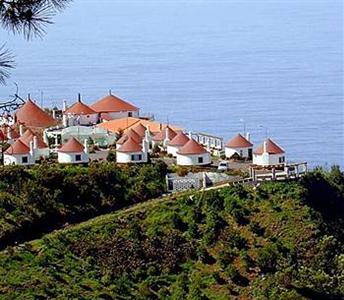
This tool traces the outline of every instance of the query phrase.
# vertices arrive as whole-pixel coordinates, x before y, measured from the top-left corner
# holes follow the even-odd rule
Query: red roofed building
[[[17,139],[4,153],[4,165],[31,165],[35,163],[35,160],[33,154],[33,149],[31,149],[26,145],[19,139]]]
[[[195,139],[191,139],[176,152],[177,156],[177,165],[189,166],[193,166],[206,165],[211,164],[211,156],[209,152],[201,145],[194,140]]]
[[[141,146],[136,140],[129,136],[125,142],[117,149],[116,156],[116,161],[119,163],[144,163],[148,161],[148,145],[146,141],[144,140]]]
[[[252,155],[253,145],[250,141],[250,137],[247,133],[246,138],[239,133],[230,140],[229,140],[225,146],[225,157],[230,158],[235,154],[239,155],[242,158],[252,158]]]
[[[86,139],[83,146],[76,138],[72,137],[66,142],[68,143],[63,144],[61,148],[58,149],[58,162],[61,163],[68,163],[73,164],[84,163],[88,163],[89,161],[89,153],[88,149],[87,140]]]
[[[64,121],[63,122],[65,127],[69,126],[84,125],[92,125],[97,124],[99,117],[99,113],[94,110],[90,107],[82,102],[81,98],[79,93],[78,100],[78,101],[68,108],[63,112],[63,117]]]
[[[127,138],[132,138],[137,144],[141,144],[142,142],[142,138],[137,132],[132,129],[129,129],[126,134],[123,135],[116,143],[116,149],[118,149],[129,139]]]
[[[19,138],[26,146],[30,147],[31,142],[32,143],[34,151],[33,155],[36,160],[40,157],[49,157],[50,153],[50,150],[48,145],[43,141],[42,137],[35,133],[30,129],[27,129],[23,135]]]
[[[177,156],[177,151],[189,141],[189,137],[184,133],[181,131],[177,133],[177,134],[167,145],[167,152],[168,154],[172,154],[173,156]]]
[[[177,133],[167,125],[167,126],[157,133],[152,137],[152,143],[153,147],[156,145],[162,146],[165,148],[166,148],[168,143],[177,135]]]
[[[138,117],[139,115],[139,108],[127,102],[116,96],[111,94],[111,90],[109,94],[110,95],[108,95],[94,103],[91,107],[93,110],[100,114],[106,113],[108,118],[115,119],[117,119],[129,117]]]
[[[15,120],[16,122],[31,128],[44,128],[56,125],[56,120],[46,112],[42,109],[30,99],[28,99],[24,105],[16,111],[15,116]]]
[[[253,153],[253,164],[264,166],[283,164],[285,163],[285,151],[276,143],[272,140],[272,139],[268,138],[263,142],[263,144],[256,148],[254,152]]]

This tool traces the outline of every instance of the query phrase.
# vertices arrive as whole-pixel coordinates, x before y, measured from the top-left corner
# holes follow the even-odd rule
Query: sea
[[[108,94],[109,89],[115,94],[141,108],[141,115],[153,115],[158,120],[180,126],[188,131],[201,132],[223,137],[225,142],[238,132],[249,131],[256,147],[267,136],[271,137],[286,150],[289,162],[308,161],[311,167],[320,166],[327,168],[334,164],[344,167],[343,40],[343,0],[139,0],[74,0],[67,9],[53,17],[54,24],[48,25],[44,36],[26,40],[20,35],[14,35],[0,28],[0,44],[4,43],[15,53],[16,65],[6,86],[0,86],[0,102],[6,101],[15,91],[15,82],[23,98],[29,93],[33,99],[43,106],[61,106],[65,98],[71,105],[77,98],[77,94],[81,93],[83,101],[91,103]]]

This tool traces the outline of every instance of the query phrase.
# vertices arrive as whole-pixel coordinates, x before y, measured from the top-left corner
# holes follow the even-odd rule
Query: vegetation
[[[0,299],[45,299],[49,298],[68,299],[241,299],[340,299],[344,297],[344,212],[343,208],[344,194],[344,174],[336,167],[329,172],[316,170],[299,182],[270,182],[255,188],[240,185],[224,189],[183,195],[142,203],[128,209],[96,218],[82,224],[46,235],[42,239],[15,247],[9,247],[0,254]]]
[[[92,164],[88,167],[76,166],[71,165],[63,166],[57,164],[51,165],[42,165],[31,168],[26,168],[17,166],[0,168],[0,244],[2,248],[11,243],[24,241],[59,227],[65,224],[77,222],[139,202],[161,195],[165,189],[165,181],[166,165],[161,162],[151,165],[118,167],[115,163],[105,162],[104,163]]]

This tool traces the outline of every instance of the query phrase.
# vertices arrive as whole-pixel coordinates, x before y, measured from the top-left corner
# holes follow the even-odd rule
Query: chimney
[[[109,94],[111,97],[112,93],[111,89],[109,89],[109,90]]]
[[[53,119],[56,119],[56,111],[54,108],[52,111],[52,115]]]
[[[84,142],[84,152],[87,154],[89,154],[88,143],[87,139],[85,139]]]
[[[31,140],[29,144],[30,150],[30,155],[33,156],[34,154],[34,144],[33,146],[34,142]]]
[[[148,140],[147,142],[145,138],[142,143],[142,149],[143,153],[147,154],[148,150]]]
[[[81,95],[82,94],[78,93],[78,102],[81,102]]]
[[[165,148],[170,140],[169,133],[169,128],[170,127],[166,126],[165,131],[165,138],[163,142],[163,146],[164,144]]]
[[[8,126],[7,129],[7,139],[10,140],[12,139],[12,130],[10,126]]]
[[[193,132],[189,131],[188,136],[191,141],[192,138],[192,133]]]
[[[33,139],[33,148],[34,150],[38,149],[38,145],[37,136],[34,136]]]
[[[19,133],[21,137],[24,133],[24,128],[22,124],[20,124],[19,127]]]
[[[63,127],[68,127],[68,119],[66,115],[64,113],[63,118]]]
[[[62,110],[64,113],[67,109],[67,101],[65,100],[63,100],[63,106]]]
[[[250,133],[248,131],[246,134],[246,138],[249,142],[250,140]]]
[[[46,131],[44,131],[43,135],[43,139],[45,143],[45,144],[49,146],[49,141]]]
[[[267,140],[264,140],[263,147],[263,153],[266,153],[267,151]]]

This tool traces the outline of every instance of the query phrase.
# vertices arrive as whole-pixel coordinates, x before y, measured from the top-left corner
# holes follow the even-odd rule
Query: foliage
[[[52,229],[60,227],[66,223],[75,223],[103,213],[118,209],[136,202],[140,202],[150,198],[159,196],[164,192],[165,186],[164,179],[167,167],[161,162],[153,165],[137,166],[122,168],[111,162],[92,164],[88,167],[52,165],[42,165],[27,169],[23,167],[13,166],[0,168],[0,244],[3,248],[8,244],[37,236]]]
[[[46,235],[42,239],[16,247],[7,247],[6,251],[0,252],[0,299],[76,298],[89,299],[294,299],[342,299],[344,295],[344,253],[343,224],[344,212],[339,210],[343,202],[343,173],[334,168],[330,171],[316,170],[299,182],[274,182],[263,184],[255,188],[240,185],[215,191],[199,192],[145,202],[125,210],[99,217],[71,228]],[[110,194],[119,199],[128,194],[119,186],[106,184],[107,180],[114,178],[141,190],[127,179],[135,174],[137,180],[149,184],[143,178],[165,171],[166,166],[161,165],[155,169],[131,169],[124,172],[117,168],[104,167],[98,172],[96,168],[92,169],[96,190],[102,191],[97,201],[104,202]],[[13,188],[1,189],[0,197],[1,207],[0,214],[14,214],[20,204],[20,197]],[[60,176],[59,172],[51,170],[39,179],[45,182],[37,186],[28,203],[34,203],[42,192],[49,193],[56,188],[53,178]],[[82,198],[91,197],[94,188],[88,188],[82,184],[90,171],[69,169],[68,173],[79,182],[80,190],[69,190],[71,194],[82,193]],[[6,185],[6,176],[11,175],[19,181],[16,186],[25,186],[25,182],[37,177],[36,173],[20,169],[15,171],[8,169],[5,174],[0,174]],[[317,182],[326,190],[326,195],[317,189]],[[53,210],[55,203],[45,200],[46,205]],[[73,205],[83,203],[82,199],[74,198]],[[335,206],[330,209],[320,199]]]

